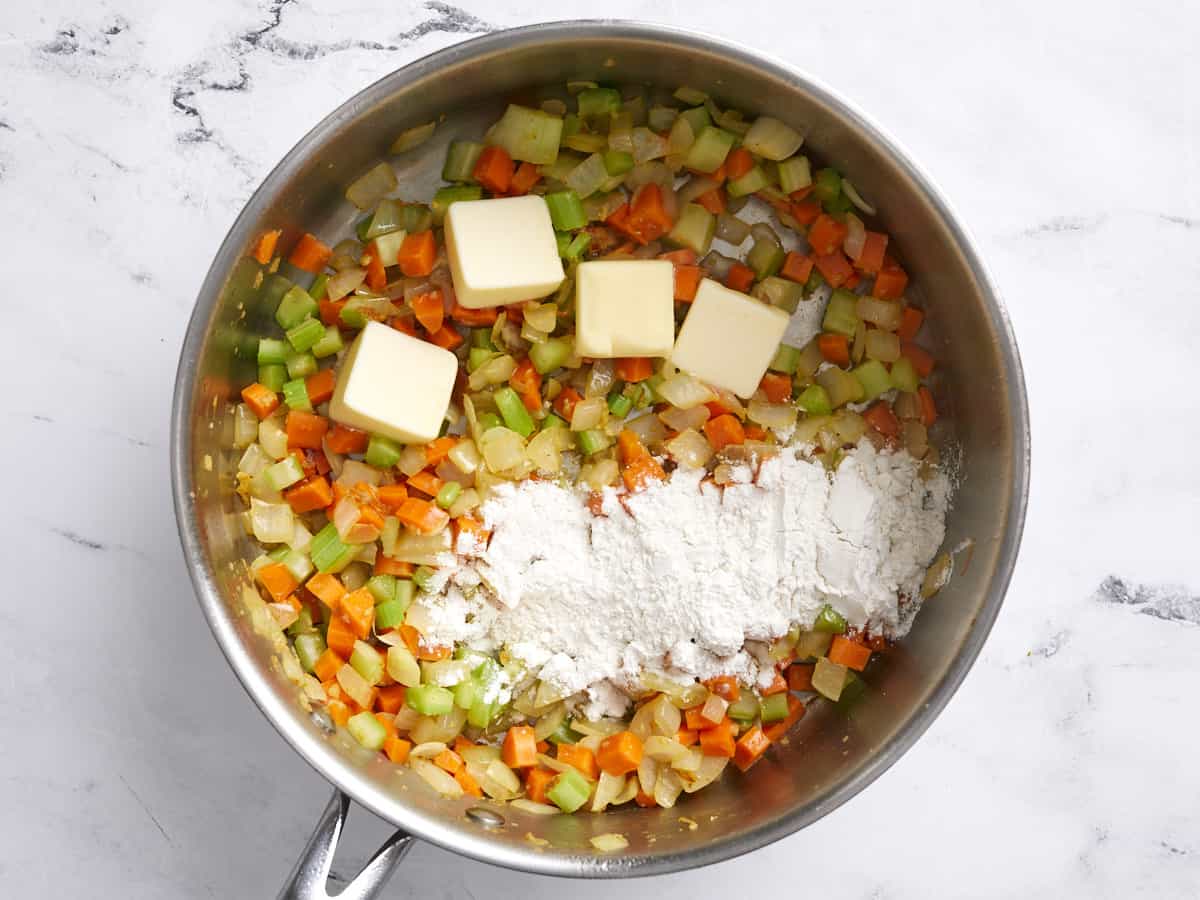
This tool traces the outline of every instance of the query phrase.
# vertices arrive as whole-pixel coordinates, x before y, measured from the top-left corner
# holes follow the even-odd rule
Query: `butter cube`
[[[456,202],[445,212],[444,233],[451,274],[458,301],[462,306],[473,309],[517,303],[546,296],[561,285],[564,275],[548,207],[542,196],[528,196]]]
[[[789,315],[782,311],[706,278],[701,284],[678,335],[670,359],[675,365],[707,383],[730,390],[746,399],[754,393],[774,356],[789,322]]]
[[[674,339],[674,266],[666,260],[585,261],[578,266],[576,278],[576,351],[580,356],[598,358],[631,357],[664,357],[670,354]]]
[[[458,369],[458,359],[448,350],[410,336],[377,322],[368,322],[344,358],[329,409],[330,417],[339,423],[392,438],[403,443],[425,443],[438,436],[451,396]]]

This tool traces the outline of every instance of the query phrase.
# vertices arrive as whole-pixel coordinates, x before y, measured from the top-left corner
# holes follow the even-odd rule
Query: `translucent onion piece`
[[[335,526],[342,541],[346,541],[348,535],[359,519],[359,511],[357,503],[349,496],[345,496],[335,506],[331,520]]]
[[[670,808],[674,806],[677,799],[683,790],[683,783],[678,773],[669,768],[660,769],[653,794],[656,804],[664,808]]]
[[[463,790],[455,778],[434,764],[424,759],[413,759],[410,763],[411,768],[432,788],[440,794],[450,799],[457,799],[463,795]]]
[[[679,709],[671,703],[669,698],[665,695],[661,695],[649,704],[653,707],[652,718],[652,728],[657,734],[665,736],[673,736],[677,734],[682,722],[682,716]]]
[[[710,251],[700,262],[701,267],[708,276],[719,281],[724,281],[731,267],[737,260],[714,251]]]
[[[396,467],[407,477],[411,477],[425,468],[427,464],[424,447],[417,445],[406,445],[401,451]]]
[[[355,239],[348,238],[341,241],[335,245],[332,251],[329,264],[335,271],[341,271],[359,266],[364,250],[363,246]]]
[[[704,468],[714,455],[712,447],[705,437],[693,428],[686,428],[664,445],[666,452],[681,466],[688,468]]]
[[[393,154],[399,154],[421,145],[431,138],[436,128],[436,123],[432,121],[406,130],[399,135],[391,146],[389,152]]]
[[[843,177],[841,183],[841,189],[855,206],[868,215],[876,215],[876,209],[863,198],[852,183],[847,179]]]
[[[796,131],[781,121],[768,116],[759,116],[743,137],[743,146],[752,153],[772,161],[780,161],[794,154],[803,143],[803,137]]]
[[[718,396],[707,385],[695,378],[684,373],[679,373],[665,380],[658,386],[657,391],[665,401],[681,409],[689,409],[715,400]]]
[[[938,593],[949,581],[953,572],[953,559],[950,554],[943,552],[934,561],[927,570],[920,589],[920,594],[923,599],[929,599]]]
[[[236,408],[234,414],[234,430],[233,443],[236,448],[244,448],[252,444],[257,438],[259,420],[246,403],[239,403]]]
[[[843,250],[850,259],[857,261],[863,252],[866,236],[865,226],[861,219],[852,213],[847,213],[845,221],[847,228],[847,234],[843,243]]]
[[[747,416],[750,420],[764,427],[779,431],[789,430],[795,426],[797,418],[797,409],[795,405],[789,402],[783,403],[771,403],[762,401],[750,400],[748,406]]]
[[[364,210],[374,207],[378,201],[397,187],[397,180],[394,171],[389,163],[382,162],[351,183],[346,191],[346,197],[358,208]]]
[[[357,289],[364,282],[366,275],[366,269],[357,266],[337,272],[328,279],[326,287],[328,298],[334,301],[339,300]]]
[[[451,742],[462,730],[466,721],[466,711],[455,707],[450,712],[439,716],[422,716],[410,730],[410,736],[414,743],[418,744],[432,741]]]
[[[615,374],[615,362],[611,359],[599,359],[594,362],[586,384],[584,388],[584,396],[590,398],[607,396],[614,382]]]
[[[691,203],[701,196],[718,187],[720,183],[709,176],[692,176],[679,190],[677,196],[678,202],[682,204]]]
[[[612,459],[605,459],[591,464],[585,465],[579,474],[579,481],[595,491],[615,484],[619,477],[619,467],[616,461]]]
[[[539,431],[530,441],[525,451],[525,455],[538,471],[544,474],[555,474],[561,470],[561,457],[560,440],[553,432],[565,430],[560,428]]]
[[[818,657],[812,677],[812,686],[815,691],[833,702],[838,700],[845,685],[848,670],[845,666],[830,662],[826,657]]]
[[[251,443],[246,449],[239,461],[238,471],[250,475],[251,477],[259,475],[275,462],[275,458],[268,454],[259,443]]]
[[[642,791],[647,794],[653,794],[654,788],[658,778],[659,766],[656,760],[647,755],[644,755],[637,769],[637,779]]]
[[[653,415],[643,415],[626,423],[626,427],[640,438],[643,444],[651,448],[660,446],[666,437],[666,429],[659,418]]]
[[[628,841],[623,835],[616,833],[605,833],[591,838],[590,843],[598,852],[614,852],[628,847]]]
[[[350,487],[361,482],[374,486],[380,485],[382,478],[382,471],[359,460],[347,459],[344,463],[341,473],[336,482]]]
[[[479,446],[485,463],[492,472],[501,472],[516,466],[524,460],[524,442],[521,435],[501,426],[490,429],[481,436]]]
[[[405,528],[397,539],[391,557],[399,561],[419,565],[438,565],[444,562],[444,555],[451,550],[451,536],[449,530],[445,529],[433,535],[420,534]]]
[[[726,213],[722,213],[718,216],[715,236],[735,246],[740,245],[749,236],[751,228],[748,224],[735,216]]]
[[[705,787],[714,781],[720,776],[729,760],[724,757],[704,756],[693,779],[683,787],[687,793],[693,793]]]
[[[251,498],[250,514],[251,528],[256,539],[265,544],[286,543],[294,532],[294,515],[290,506],[286,503],[268,503],[256,498]]]
[[[691,147],[695,140],[695,134],[689,121],[683,118],[676,118],[671,127],[667,142],[667,152],[673,155],[685,153]]]
[[[661,735],[654,735],[647,738],[644,744],[644,752],[658,761],[671,764],[687,755],[688,749],[676,740]]]
[[[755,241],[764,241],[778,246],[781,243],[778,235],[772,227],[765,222],[758,222],[750,227],[751,234]]]
[[[689,429],[698,429],[710,418],[711,413],[703,404],[689,409],[681,409],[677,407],[671,407],[659,414],[659,418],[670,428],[675,431],[683,431]]]
[[[635,163],[642,163],[665,156],[668,151],[668,142],[660,136],[649,129],[644,127],[633,128],[632,137],[632,153],[634,157]]]
[[[553,303],[544,303],[525,310],[523,319],[526,323],[540,331],[548,333],[553,331],[557,323],[558,306]]]
[[[593,397],[577,402],[573,410],[570,425],[572,431],[585,431],[599,427],[602,423],[607,407],[604,397]]]
[[[927,429],[920,421],[906,420],[902,424],[902,441],[905,448],[914,458],[921,459],[927,454],[929,447]]]
[[[865,332],[865,353],[868,358],[888,363],[895,362],[900,356],[900,341],[896,334],[879,329],[870,329]]]
[[[867,426],[865,421],[861,415],[851,410],[840,410],[833,417],[831,421],[832,430],[844,444],[856,444],[866,432]]]
[[[893,332],[899,328],[903,311],[900,303],[893,300],[881,300],[877,298],[864,295],[858,299],[856,306],[856,312],[860,319],[869,322],[886,331]]]
[[[485,387],[506,382],[516,370],[517,364],[514,358],[510,355],[504,355],[490,360],[482,365],[468,376],[468,388],[473,391],[478,391]]]
[[[414,746],[410,751],[409,758],[427,759],[431,759],[447,749],[447,744],[439,741],[430,741]]]
[[[699,770],[704,758],[702,750],[698,747],[685,748],[685,753],[670,764],[675,770],[688,776],[694,776]]]
[[[258,435],[259,444],[266,453],[276,460],[282,460],[288,453],[286,432],[283,427],[283,418],[279,413],[260,421]]]
[[[571,171],[564,180],[567,186],[576,191],[580,198],[584,198],[596,192],[608,180],[608,174],[601,153],[593,153]]]
[[[561,814],[561,810],[556,806],[538,803],[526,798],[518,798],[510,801],[510,805],[514,808],[536,815],[552,816]]]
[[[626,781],[626,776],[613,776],[606,772],[601,772],[590,808],[591,812],[601,812],[617,798],[625,787]]]

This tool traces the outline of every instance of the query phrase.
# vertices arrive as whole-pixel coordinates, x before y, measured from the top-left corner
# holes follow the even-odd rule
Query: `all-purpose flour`
[[[897,637],[906,632],[912,613],[900,614],[898,593],[915,599],[924,570],[942,543],[950,486],[947,476],[936,472],[922,481],[919,462],[906,453],[880,453],[864,440],[831,474],[820,464],[788,451],[763,463],[755,479],[748,468],[738,469],[736,482],[724,488],[702,481],[702,470],[676,470],[668,481],[633,496],[605,491],[601,517],[587,510],[585,493],[538,480],[502,486],[480,511],[493,536],[487,548],[458,548],[477,552],[440,571],[431,593],[418,598],[409,619],[434,639],[491,647],[502,645],[565,693],[588,692],[587,715],[618,714],[629,700],[621,689],[636,685],[643,669],[689,679],[732,674],[746,680],[770,681],[773,671],[758,645],[784,634],[794,622],[809,626],[825,602],[833,605],[854,625]]]

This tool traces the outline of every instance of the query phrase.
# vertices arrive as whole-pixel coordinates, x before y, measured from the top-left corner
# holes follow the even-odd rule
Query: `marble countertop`
[[[878,783],[809,829],[754,854],[710,869],[621,885],[551,881],[472,863],[425,844],[414,850],[388,892],[393,897],[579,897],[683,898],[727,894],[746,884],[831,898],[1196,896],[1200,891],[1200,574],[1198,570],[1200,403],[1192,389],[1200,334],[1200,119],[1196,8],[1172,2],[867,3],[826,12],[748,0],[736,8],[706,0],[611,0],[610,15],[690,25],[756,46],[809,70],[871,112],[933,174],[974,233],[1007,299],[1027,369],[1034,441],[1033,487],[1021,559],[1003,612],[974,671],[928,734]],[[6,576],[0,747],[0,878],[5,896],[272,897],[327,799],[327,789],[246,700],[209,634],[186,580],[167,487],[167,422],[178,347],[199,284],[228,226],[261,177],[320,116],[387,71],[478,32],[537,21],[545,7],[522,0],[494,4],[315,0],[100,1],[9,4],[0,29],[0,208],[4,211],[5,329],[10,391],[2,413],[9,513],[0,522]],[[344,866],[353,867],[388,831],[362,812],[352,820]],[[587,15],[591,6],[564,0],[555,14]]]

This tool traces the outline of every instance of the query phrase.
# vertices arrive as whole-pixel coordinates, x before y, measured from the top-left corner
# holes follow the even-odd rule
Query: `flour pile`
[[[865,440],[830,474],[821,464],[788,450],[762,464],[756,476],[748,466],[735,469],[735,482],[722,488],[702,480],[703,470],[677,469],[667,481],[632,496],[606,490],[600,517],[588,510],[585,493],[540,480],[501,486],[480,512],[493,537],[486,548],[460,547],[455,564],[443,568],[410,612],[408,621],[439,642],[463,641],[485,650],[502,645],[565,695],[586,691],[585,716],[620,715],[643,670],[686,681],[726,674],[766,684],[774,674],[764,643],[785,634],[793,624],[810,625],[824,604],[829,603],[855,625],[898,638],[909,629],[923,572],[941,545],[951,485],[945,473],[925,468],[907,453],[878,452]],[[913,598],[901,609],[897,595]]]

